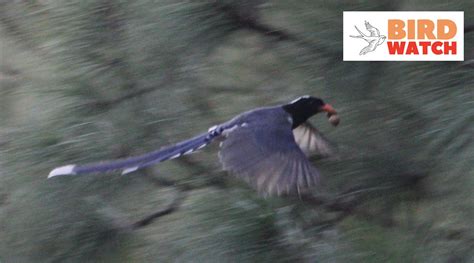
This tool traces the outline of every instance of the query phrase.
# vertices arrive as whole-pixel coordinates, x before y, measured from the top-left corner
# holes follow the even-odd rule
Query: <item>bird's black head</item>
[[[332,106],[324,102],[322,99],[310,96],[303,96],[294,100],[287,104],[283,105],[283,109],[291,115],[293,123],[292,128],[295,128],[301,124],[314,115],[320,112],[327,112],[329,116],[337,114],[337,113]]]

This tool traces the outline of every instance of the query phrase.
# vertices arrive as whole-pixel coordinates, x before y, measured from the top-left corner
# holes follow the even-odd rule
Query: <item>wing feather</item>
[[[369,45],[365,47],[361,50],[359,54],[362,55],[364,55],[375,50],[377,43],[377,41],[375,40],[371,40],[373,41],[369,42]]]
[[[380,36],[380,31],[376,28],[372,26],[369,22],[365,21],[365,23],[366,29],[370,32],[370,36]]]
[[[240,126],[227,134],[226,138],[221,144],[219,156],[224,170],[229,171],[238,177],[243,179],[260,192],[267,195],[279,195],[305,191],[310,187],[315,186],[319,175],[317,171],[310,163],[306,156],[297,144],[291,128],[291,124],[287,120],[287,115],[284,113],[279,116],[275,114],[270,117],[260,117],[258,122],[249,122],[244,126]],[[307,130],[302,132],[310,134]]]
[[[301,149],[308,157],[313,156],[327,157],[333,155],[336,150],[334,145],[327,139],[324,136],[321,132],[308,123],[304,123],[299,126],[293,130],[293,134],[296,142]]]

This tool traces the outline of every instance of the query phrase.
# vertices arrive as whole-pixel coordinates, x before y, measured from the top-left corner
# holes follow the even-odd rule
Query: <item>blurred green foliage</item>
[[[342,62],[342,10],[465,10],[465,24],[473,24],[474,3],[470,1],[203,1],[133,1],[111,0],[63,1],[0,1],[0,234],[0,262],[381,262],[474,262],[474,238],[474,172],[474,69],[457,62]],[[324,205],[284,198],[261,198],[252,190],[220,170],[213,146],[187,159],[167,162],[145,171],[123,176],[115,174],[45,179],[50,168],[67,163],[82,163],[139,154],[194,135],[247,109],[284,102],[304,94],[318,95],[340,110],[342,124],[335,130],[319,117],[312,121],[341,149],[338,157],[315,161],[323,176],[323,185],[314,191],[338,202]],[[181,189],[186,189],[186,196],[179,209],[143,228],[131,230],[126,225],[169,205]],[[288,33],[288,38],[268,35],[226,13],[224,6],[239,16]],[[472,58],[474,32],[465,35],[466,60]],[[159,178],[172,183],[164,184],[146,178]],[[357,199],[357,207],[346,207]]]

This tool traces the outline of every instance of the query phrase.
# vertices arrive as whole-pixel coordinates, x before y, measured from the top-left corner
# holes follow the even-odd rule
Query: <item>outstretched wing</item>
[[[91,173],[97,173],[121,170],[123,175],[147,166],[160,162],[179,157],[180,156],[191,153],[208,145],[213,139],[220,134],[209,132],[171,146],[166,147],[159,150],[144,154],[139,156],[122,159],[82,165],[68,165],[56,168],[50,172],[48,178],[61,175],[75,175]]]
[[[373,41],[369,42],[369,45],[365,47],[361,50],[359,54],[362,55],[364,55],[370,52],[374,51],[377,45],[377,40],[371,40]]]
[[[323,134],[309,123],[306,122],[293,129],[293,133],[296,143],[307,156],[313,156],[326,157],[330,156],[334,154],[336,150],[334,145],[327,139],[323,135]]]
[[[319,180],[319,173],[310,163],[303,152],[296,143],[287,114],[282,109],[280,113],[263,116],[259,116],[256,121],[241,124],[236,126],[226,134],[226,139],[222,142],[219,157],[224,169],[231,172],[246,181],[261,193],[268,194],[299,193],[312,186],[316,185]]]
[[[370,32],[370,36],[380,36],[380,33],[378,29],[372,26],[369,22],[365,21],[365,25],[367,30]]]

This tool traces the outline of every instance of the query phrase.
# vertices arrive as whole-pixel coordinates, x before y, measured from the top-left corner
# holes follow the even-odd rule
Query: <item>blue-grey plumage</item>
[[[166,147],[155,151],[138,156],[122,159],[89,164],[79,166],[75,165],[69,165],[56,168],[49,174],[48,178],[60,175],[77,175],[81,174],[106,172],[122,170],[122,174],[126,174],[147,166],[160,162],[179,157],[183,155],[191,153],[204,147],[220,134],[209,132],[171,146]]]
[[[281,107],[271,107],[259,109],[243,114],[236,119],[239,125],[227,134],[226,139],[222,142],[219,157],[224,169],[243,179],[260,192],[267,195],[277,194],[300,193],[311,187],[316,185],[319,180],[319,173],[311,164],[301,149],[296,143],[292,128],[293,122],[290,114]],[[247,125],[242,126],[243,122]]]
[[[116,171],[120,171],[125,174],[150,165],[192,153],[204,147],[217,138],[222,138],[219,154],[219,159],[224,169],[243,179],[263,194],[280,194],[300,193],[317,184],[319,180],[319,173],[310,163],[306,156],[315,151],[323,155],[331,153],[330,145],[317,130],[306,122],[308,118],[319,112],[328,112],[328,117],[336,115],[335,110],[328,104],[317,98],[305,96],[286,104],[278,106],[260,108],[245,112],[222,124],[210,128],[208,132],[165,148],[135,157],[83,165],[66,165],[52,170],[48,177],[49,178],[61,175],[75,175]]]

